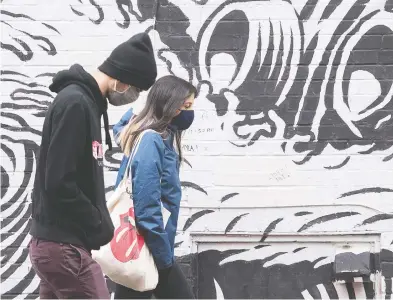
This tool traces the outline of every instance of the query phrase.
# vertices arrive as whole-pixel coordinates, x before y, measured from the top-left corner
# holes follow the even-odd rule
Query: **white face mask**
[[[139,95],[139,91],[136,87],[130,86],[129,87],[129,88],[122,92],[120,92],[116,90],[117,82],[117,80],[115,83],[114,90],[110,90],[107,97],[110,104],[111,104],[115,106],[119,106],[128,104],[132,103],[138,99]]]

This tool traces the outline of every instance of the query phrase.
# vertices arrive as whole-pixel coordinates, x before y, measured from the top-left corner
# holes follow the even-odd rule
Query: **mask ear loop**
[[[115,92],[120,93],[118,94],[123,94],[129,90],[131,86],[129,85],[128,84],[128,88],[125,90],[121,92],[117,90],[117,84],[118,80],[116,80],[115,83],[114,88]]]

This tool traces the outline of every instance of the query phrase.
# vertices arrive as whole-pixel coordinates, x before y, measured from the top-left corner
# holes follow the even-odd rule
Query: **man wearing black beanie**
[[[57,95],[47,111],[42,132],[42,137],[32,199],[32,218],[30,251],[30,258],[34,269],[40,278],[40,299],[72,298],[109,299],[109,294],[101,268],[91,257],[91,250],[96,250],[112,240],[114,228],[106,205],[103,170],[103,154],[100,119],[103,115],[107,143],[110,150],[111,144],[107,112],[108,102],[115,106],[128,104],[136,100],[140,91],[149,89],[155,82],[157,71],[151,40],[146,33],[140,33],[116,47],[95,73],[90,74],[77,64],[56,74],[50,87]]]

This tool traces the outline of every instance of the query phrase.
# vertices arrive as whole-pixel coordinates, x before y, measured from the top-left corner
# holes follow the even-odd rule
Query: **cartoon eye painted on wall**
[[[390,148],[393,144],[392,140],[393,136],[392,128],[393,122],[392,116],[393,110],[393,69],[391,65],[393,54],[393,19],[390,13],[382,12],[380,13],[372,13],[362,18],[342,40],[332,61],[330,76],[331,80],[327,83],[325,100],[327,107],[334,109],[327,112],[322,121],[320,133],[320,137],[324,139],[334,135],[339,139],[351,137],[350,144],[366,145],[369,147],[363,151],[369,153],[375,150],[384,150]],[[335,116],[333,110],[336,110],[340,124],[347,129],[343,130],[338,127],[332,129],[330,135],[322,126]]]
[[[389,64],[389,60],[393,55],[391,48],[393,29],[393,20],[391,13],[383,12],[363,6],[350,5],[348,11],[332,31],[327,44],[322,49],[322,57],[318,60],[312,58],[311,63],[317,65],[310,77],[307,85],[303,86],[304,97],[300,99],[298,111],[294,121],[294,129],[291,134],[289,129],[287,138],[291,138],[295,134],[311,133],[314,140],[307,142],[299,142],[294,144],[294,150],[299,153],[309,153],[301,163],[308,161],[312,156],[321,154],[328,144],[340,151],[356,145],[360,154],[368,154],[376,150],[386,150],[392,146],[392,124],[393,69]],[[393,156],[388,154],[383,160],[390,160]]]
[[[209,82],[212,88],[207,98],[214,103],[219,116],[231,115],[232,124],[224,124],[224,126],[231,126],[238,139],[245,139],[247,145],[251,145],[262,136],[267,137],[273,137],[276,132],[276,126],[268,114],[281,103],[285,101],[285,94],[289,89],[290,83],[287,79],[295,76],[300,56],[301,44],[300,31],[295,10],[288,2],[280,2],[260,1],[256,7],[242,1],[219,6],[208,19],[202,28],[198,37],[197,43],[199,51],[199,66],[197,74],[200,81]]]

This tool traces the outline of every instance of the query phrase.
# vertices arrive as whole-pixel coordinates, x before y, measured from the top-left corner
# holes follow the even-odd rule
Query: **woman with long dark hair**
[[[114,133],[115,139],[125,154],[119,172],[116,185],[122,180],[130,154],[139,135],[146,130],[151,129],[144,134],[140,142],[138,150],[132,160],[130,169],[133,187],[133,196],[136,224],[138,231],[142,234],[153,257],[159,273],[159,281],[155,291],[139,292],[120,285],[116,285],[115,299],[132,299],[151,298],[154,293],[155,298],[166,299],[187,299],[194,298],[186,279],[174,259],[174,241],[176,233],[181,197],[181,188],[179,176],[179,169],[182,158],[181,142],[182,132],[190,127],[194,118],[193,104],[196,93],[195,87],[186,81],[175,76],[165,76],[156,81],[149,92],[144,109],[137,115],[132,115],[132,110],[128,111],[114,127]]]

